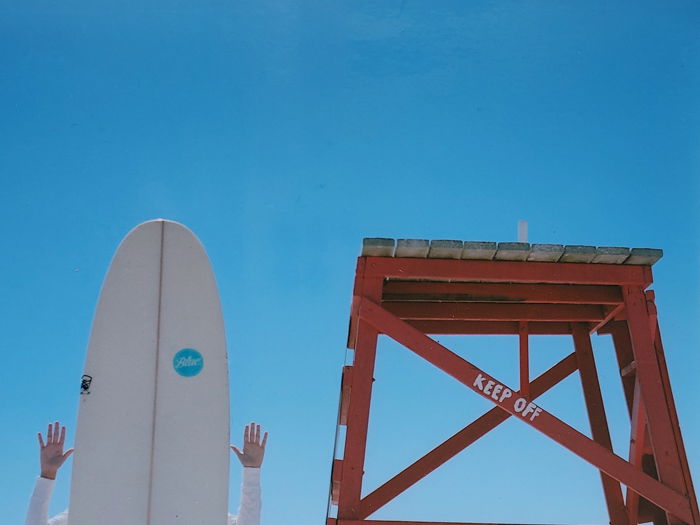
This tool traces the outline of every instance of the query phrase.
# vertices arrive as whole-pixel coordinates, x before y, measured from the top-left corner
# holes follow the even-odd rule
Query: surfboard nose
[[[150,228],[159,227],[162,233],[166,227],[181,230],[201,242],[197,236],[186,226],[180,222],[164,218],[155,218],[142,222],[131,229],[124,238],[124,241],[134,234]]]

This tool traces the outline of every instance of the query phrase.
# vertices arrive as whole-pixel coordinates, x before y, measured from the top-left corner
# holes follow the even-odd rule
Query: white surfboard
[[[225,525],[227,521],[229,454],[229,403],[228,372],[224,328],[216,285],[206,253],[197,238],[181,224],[156,219],[139,225],[122,241],[107,274],[96,309],[82,382],[71,488],[69,516],[70,525]]]

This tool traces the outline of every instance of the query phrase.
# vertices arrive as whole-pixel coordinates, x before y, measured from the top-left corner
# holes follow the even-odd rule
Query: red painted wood
[[[347,414],[347,427],[343,463],[342,484],[338,491],[338,518],[354,518],[358,516],[361,493],[371,395],[378,333],[374,327],[360,319],[356,320],[357,326],[353,367],[350,387],[351,391]],[[361,297],[380,300],[382,280],[375,278],[365,278],[357,290]],[[359,313],[359,307],[354,313],[353,318]]]
[[[688,489],[684,478],[678,444],[673,429],[673,421],[670,414],[671,408],[664,387],[647,315],[646,296],[640,287],[624,287],[623,293],[628,319],[628,324],[636,365],[636,377],[640,384],[642,398],[647,416],[648,426],[659,478],[662,482],[684,496],[688,496]],[[669,515],[669,525],[678,524],[678,517],[689,524],[693,519]],[[668,511],[663,505],[658,505]]]
[[[405,320],[408,324],[424,333],[431,334],[480,335],[519,335],[519,323],[515,321],[473,321],[451,320]],[[530,335],[571,335],[571,324],[567,322],[542,322],[532,321],[528,323]]]
[[[404,280],[417,279],[443,281],[452,280],[502,282],[582,284],[623,285],[621,284],[648,286],[653,280],[650,266],[561,263],[490,261],[472,260],[468,261],[460,260],[420,259],[377,257],[367,257],[366,276],[400,279]]]
[[[624,374],[623,370],[627,369],[634,361],[631,342],[627,326],[625,322],[616,321],[609,324],[608,329],[612,336],[619,369],[621,373],[621,378],[626,401],[630,415],[632,414],[633,406],[635,395],[634,393],[636,380],[634,376]]]
[[[624,306],[622,303],[611,308],[608,308],[604,318],[596,324],[588,332],[595,332],[600,330],[609,323],[621,315],[624,310]]]
[[[354,349],[357,335],[358,325],[358,306],[363,294],[364,279],[366,263],[366,258],[362,257],[357,259],[356,272],[356,276],[354,284],[351,306],[350,322],[348,334],[347,348]]]
[[[519,369],[520,391],[521,395],[529,399],[530,391],[530,380],[529,357],[529,345],[528,328],[526,322],[521,321],[519,324]]]
[[[631,421],[630,442],[628,461],[633,465],[641,469],[646,427],[646,422],[641,401],[641,395],[636,377],[636,366],[626,322],[620,321],[614,321],[608,325],[607,329],[612,335],[616,355],[627,406]],[[638,494],[628,487],[626,491],[626,504],[630,523],[634,525],[638,524],[640,499]]]
[[[377,331],[360,320],[356,346],[351,388],[352,393],[349,403],[345,447],[343,457],[343,481],[338,493],[338,518],[358,518],[366,444],[366,440],[371,396],[372,378],[374,369],[377,337]]]
[[[609,451],[613,452],[610,434],[592,348],[589,335],[586,326],[577,325],[573,327],[573,336],[578,366],[591,429],[594,440]],[[629,525],[628,517],[620,483],[601,471],[601,479],[611,525]]]
[[[360,316],[380,330],[487,399],[503,408],[520,420],[533,427],[620,482],[632,487],[637,492],[679,518],[691,523],[691,514],[688,499],[673,489],[668,487],[633,467],[627,462],[547,412],[538,407],[533,408],[534,412],[540,411],[535,418],[532,411],[525,413],[525,409],[518,410],[512,398],[496,400],[487,393],[480,391],[479,385],[492,383],[492,389],[497,385],[504,385],[492,377],[369,300],[364,300],[360,306]],[[530,410],[530,403],[525,405]]]
[[[684,477],[686,489],[688,492],[695,524],[700,525],[700,511],[698,504],[683,440],[674,400],[667,366],[659,327],[657,322],[654,331],[654,347],[656,351],[657,360],[664,390],[667,394],[667,401],[672,422],[678,451],[681,461],[681,465]]]
[[[384,301],[381,306],[401,319],[426,320],[516,321],[565,321],[569,322],[594,321],[599,321],[605,318],[607,312],[604,308],[596,305],[562,305],[540,304],[505,304],[483,303],[415,303],[395,301]]]
[[[441,522],[391,521],[364,520],[369,515],[512,415],[568,448],[600,470],[613,525],[636,525],[637,518],[648,519],[653,509],[639,495],[666,510],[671,525],[683,522],[700,525],[696,502],[676,414],[656,320],[653,292],[642,292],[653,280],[650,266],[638,266],[362,257],[358,259],[348,343],[355,350],[353,367],[345,369],[338,423],[348,423],[343,461],[337,461],[333,473],[338,501],[337,518],[329,517],[326,525],[449,525]],[[377,333],[385,333],[492,402],[497,406],[360,500]],[[575,334],[576,349],[594,440],[589,439],[531,402],[535,397],[571,372],[561,363],[530,383],[530,395],[527,399],[423,334],[519,334],[526,323],[528,334]],[[634,427],[631,437],[630,463],[612,453],[589,336],[589,332],[612,333],[626,399]],[[648,428],[653,429],[654,454],[660,467],[661,482],[644,473],[655,471],[646,433],[639,429],[651,405]],[[521,343],[521,383],[526,386],[529,380],[527,346]],[[628,513],[621,502],[620,482],[628,486]],[[509,398],[494,394],[498,390],[511,392]],[[640,379],[640,392],[634,393],[635,380]]]
[[[362,500],[360,516],[364,518],[370,515],[473,443],[510,418],[511,414],[497,406],[490,410],[437,447],[369,494]],[[531,383],[531,394],[533,399],[537,398],[567,377],[576,370],[576,359],[574,354],[570,354]]]
[[[635,381],[635,386],[631,419],[629,462],[637,467],[642,468],[642,461],[644,452],[646,435],[646,418],[642,401],[639,383]],[[630,523],[634,524],[638,524],[640,498],[638,494],[628,487],[626,497]]]
[[[537,303],[574,304],[594,304],[615,305],[623,302],[620,286],[555,284],[488,283],[440,282],[388,281],[384,284],[383,295],[384,300],[423,301],[449,300],[454,301]],[[438,299],[441,297],[448,297],[448,299]]]
[[[341,381],[341,398],[339,411],[338,424],[341,425],[347,425],[347,421],[351,389],[353,366],[344,366]]]
[[[342,481],[342,471],[343,461],[338,459],[334,459],[331,474],[331,502],[333,505],[337,505],[339,500],[339,493]]]
[[[536,525],[532,523],[523,524],[525,523],[485,523],[465,522],[443,521],[396,521],[374,520],[341,520],[339,519],[337,523],[328,524],[331,525]],[[549,525],[554,525],[550,523]]]

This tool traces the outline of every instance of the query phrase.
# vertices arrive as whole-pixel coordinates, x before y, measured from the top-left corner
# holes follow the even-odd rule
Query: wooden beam
[[[595,441],[613,453],[612,440],[611,439],[592,348],[588,331],[586,327],[575,323],[573,336],[575,345],[575,351],[592,435]],[[627,513],[620,483],[608,475],[601,471],[601,479],[605,498],[608,509],[611,525],[630,525],[629,517]]]
[[[456,280],[465,281],[546,283],[632,285],[649,286],[653,280],[650,266],[624,265],[527,262],[468,260],[428,259],[381,257],[367,257],[366,275],[384,278],[415,279],[442,281]]]
[[[394,301],[386,301],[381,304],[385,309],[401,319],[426,320],[522,321],[567,321],[576,322],[599,321],[605,318],[606,311],[601,307],[593,305],[562,305],[540,304],[505,304],[483,303],[410,303]]]
[[[386,281],[383,290],[383,300],[396,301],[491,302],[577,304],[594,304],[615,305],[623,303],[622,293],[619,286],[592,285],[498,283],[420,282],[414,281]]]
[[[680,447],[674,429],[675,422],[671,414],[676,411],[669,401],[671,394],[666,388],[660,369],[659,360],[649,324],[646,297],[642,289],[638,287],[627,287],[623,290],[628,318],[627,322],[636,366],[636,379],[639,383],[650,436],[659,478],[665,484],[687,497],[690,493],[683,471]],[[688,519],[677,515],[668,517],[670,525],[679,525],[679,520],[688,523],[693,523],[694,519]],[[646,495],[639,494],[650,499]]]
[[[326,525],[536,525],[534,524],[511,524],[489,523],[467,522],[452,522],[402,521],[370,520],[356,520],[336,519],[330,518],[328,520],[334,520]]]
[[[426,334],[445,335],[519,335],[519,323],[515,321],[473,321],[451,320],[405,320],[408,324]],[[571,324],[567,322],[528,322],[528,328],[530,335],[568,335],[572,333]]]

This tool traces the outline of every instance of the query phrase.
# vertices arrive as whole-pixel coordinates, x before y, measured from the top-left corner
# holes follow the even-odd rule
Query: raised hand
[[[38,439],[40,447],[40,459],[41,477],[49,479],[55,479],[58,470],[73,452],[72,448],[64,452],[64,448],[65,434],[66,430],[64,426],[60,426],[59,422],[55,422],[53,425],[49,423],[45,443],[41,433],[38,433]]]
[[[243,467],[260,467],[263,461],[268,432],[265,432],[261,440],[261,427],[253,422],[249,425],[246,425],[244,432],[243,451],[232,445],[230,447],[237,456]]]

